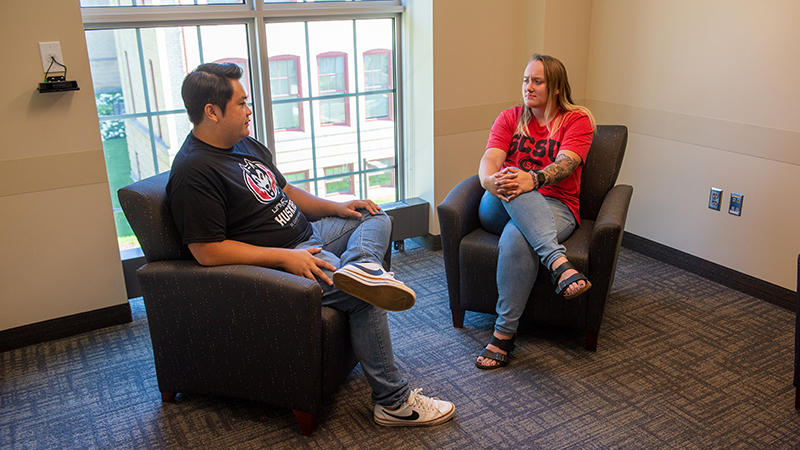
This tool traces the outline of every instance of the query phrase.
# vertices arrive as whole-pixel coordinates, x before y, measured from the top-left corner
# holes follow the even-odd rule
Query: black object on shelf
[[[60,92],[81,90],[80,89],[76,81],[68,81],[62,76],[54,76],[50,77],[47,77],[46,82],[40,83],[38,89],[40,93],[45,93]]]

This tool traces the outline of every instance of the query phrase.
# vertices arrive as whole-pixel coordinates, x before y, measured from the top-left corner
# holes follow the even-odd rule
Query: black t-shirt
[[[226,240],[235,240],[258,246],[291,248],[308,239],[312,233],[310,224],[304,215],[282,190],[287,181],[273,164],[270,150],[252,138],[245,138],[229,149],[222,149],[203,143],[190,132],[174,160],[166,189],[168,202],[184,244],[219,242]]]

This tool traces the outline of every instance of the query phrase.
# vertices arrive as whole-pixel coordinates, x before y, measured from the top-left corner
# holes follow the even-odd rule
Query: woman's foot
[[[553,273],[553,284],[557,285],[556,293],[561,294],[567,299],[575,297],[587,291],[591,288],[591,284],[587,278],[581,273],[576,270],[569,262],[566,257],[560,257],[555,260],[551,266]]]
[[[498,368],[507,365],[510,360],[509,354],[514,348],[515,335],[507,335],[494,331],[493,338],[480,355],[476,359],[475,364],[479,369],[489,370]]]

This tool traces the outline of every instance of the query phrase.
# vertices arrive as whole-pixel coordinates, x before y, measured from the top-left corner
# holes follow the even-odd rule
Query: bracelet
[[[531,170],[527,171],[530,173],[533,179],[535,184],[534,186],[534,190],[536,190],[545,185],[546,179],[545,175],[540,171],[536,171]]]

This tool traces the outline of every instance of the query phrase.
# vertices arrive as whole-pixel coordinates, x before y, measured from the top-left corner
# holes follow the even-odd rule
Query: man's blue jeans
[[[558,200],[544,196],[538,191],[529,191],[507,202],[498,198],[487,191],[482,198],[479,208],[479,216],[483,228],[490,232],[500,235],[497,274],[498,299],[496,310],[498,316],[495,327],[496,332],[510,335],[516,333],[519,323],[538,273],[540,261],[548,270],[556,259],[565,255],[565,248],[561,243],[569,237],[576,227],[576,221],[568,207]]]
[[[323,291],[322,304],[348,313],[352,346],[372,389],[372,401],[383,406],[397,407],[409,397],[408,381],[401,377],[394,361],[392,346],[386,311],[345,293],[324,282],[319,282]],[[312,237],[294,248],[323,248],[315,256],[338,268],[353,262],[364,262],[382,265],[383,257],[390,243],[391,219],[383,212],[373,215],[365,210],[360,210],[361,218],[326,217],[312,223],[313,233]],[[327,276],[331,279],[333,272],[323,269]]]

